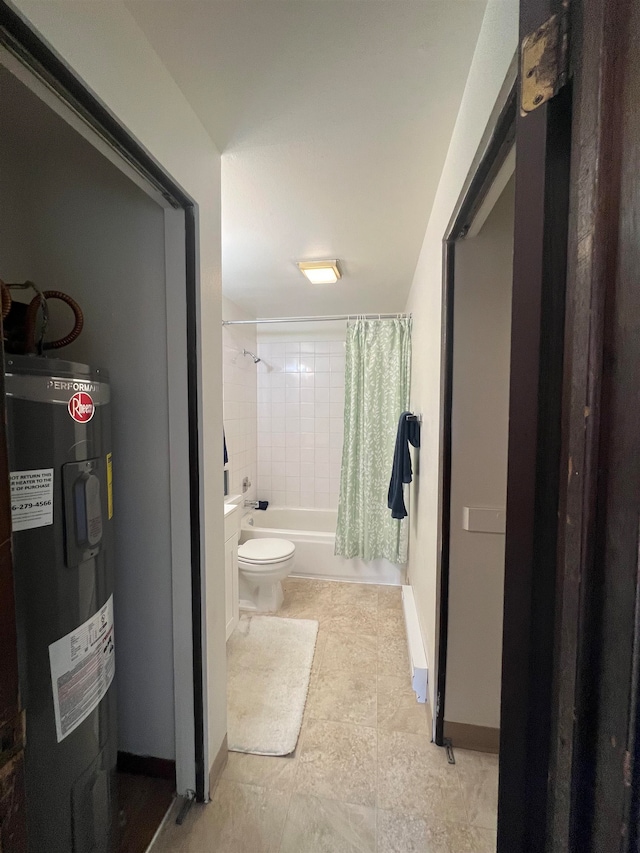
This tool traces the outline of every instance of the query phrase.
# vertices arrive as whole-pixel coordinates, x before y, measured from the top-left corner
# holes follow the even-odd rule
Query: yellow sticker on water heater
[[[110,453],[106,455],[107,475],[108,506],[108,517],[110,520],[113,516],[113,489],[112,482],[113,484],[112,465],[112,454]]]

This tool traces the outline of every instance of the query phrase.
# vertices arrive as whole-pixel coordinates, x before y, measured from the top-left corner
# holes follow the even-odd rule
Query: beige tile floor
[[[399,588],[292,579],[285,582],[285,600],[279,616],[317,619],[320,625],[307,703],[298,747],[292,756],[280,758],[232,753],[209,805],[193,807],[183,827],[177,827],[171,815],[151,853],[496,853],[497,756],[456,750],[456,765],[448,765],[444,751],[430,743],[426,708],[416,702],[410,686]]]

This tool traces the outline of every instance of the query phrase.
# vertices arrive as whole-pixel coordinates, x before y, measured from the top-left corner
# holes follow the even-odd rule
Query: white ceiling
[[[223,289],[226,296],[255,316],[403,311],[485,9],[485,0],[264,0],[260,2],[197,0],[130,0],[128,7],[222,152]],[[294,265],[297,259],[341,258],[344,276],[335,286],[311,286]]]

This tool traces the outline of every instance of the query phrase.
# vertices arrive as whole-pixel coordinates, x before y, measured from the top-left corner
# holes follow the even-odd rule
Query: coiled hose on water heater
[[[29,287],[36,291],[36,296],[28,303],[24,316],[24,323],[22,331],[22,340],[18,345],[19,352],[26,354],[36,354],[46,350],[63,348],[75,341],[82,331],[84,320],[83,313],[79,305],[73,298],[61,291],[55,290],[48,290],[40,292],[33,282],[27,281],[21,284],[6,284],[0,280],[0,290],[3,321],[7,318],[14,304],[12,300],[10,289],[15,288],[23,289]],[[47,303],[49,299],[55,299],[63,302],[69,306],[74,314],[74,325],[70,332],[62,338],[47,342],[43,340],[48,320]],[[44,321],[40,339],[36,343],[36,324],[38,311],[41,307],[44,315]]]

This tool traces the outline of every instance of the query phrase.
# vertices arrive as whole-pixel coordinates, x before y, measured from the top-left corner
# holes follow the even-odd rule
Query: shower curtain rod
[[[304,322],[333,321],[346,321],[359,318],[370,319],[396,319],[411,318],[411,314],[399,312],[395,313],[357,314],[296,317],[270,318],[260,318],[248,320],[222,320],[222,326],[237,325]]]

